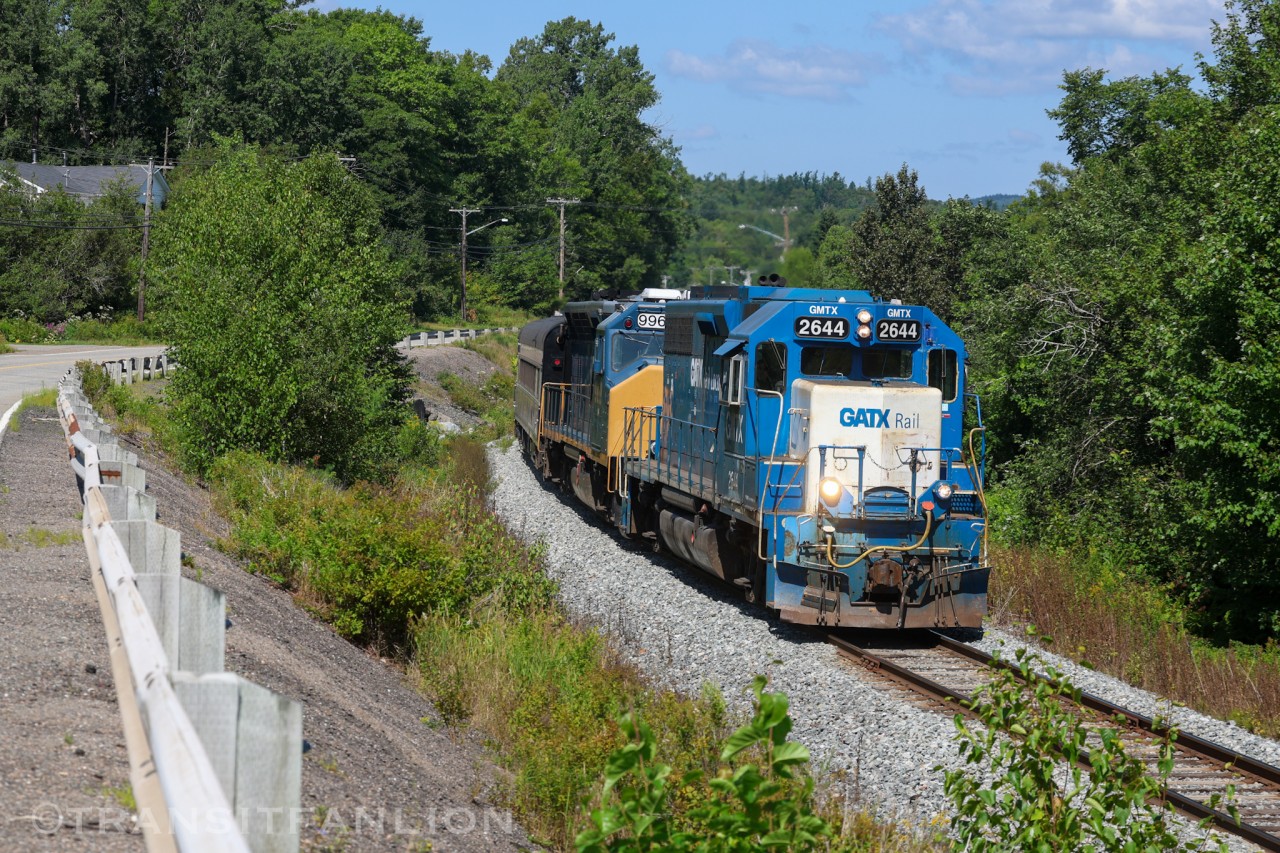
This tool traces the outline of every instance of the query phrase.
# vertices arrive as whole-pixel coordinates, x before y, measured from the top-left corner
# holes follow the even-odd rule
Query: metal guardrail
[[[420,332],[412,334],[400,341],[398,346],[405,349],[426,346],[433,346],[458,343],[463,340],[470,340],[486,334],[518,331],[517,327],[492,328],[464,330],[458,329],[435,332]]]
[[[223,670],[226,622],[223,594],[181,576],[180,533],[155,523],[155,498],[145,494],[145,476],[133,454],[121,449],[82,394],[74,369],[59,384],[58,408],[85,506],[83,534],[108,642],[129,757],[131,782],[148,853],[227,851],[238,853],[292,853],[299,848],[302,738],[300,705]],[[114,372],[117,382],[128,382],[172,368],[161,358],[139,370],[133,359]]]

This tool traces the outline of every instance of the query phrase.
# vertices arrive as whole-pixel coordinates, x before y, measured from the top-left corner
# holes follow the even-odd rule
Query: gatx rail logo
[[[843,408],[840,413],[840,422],[842,426],[847,427],[888,428],[889,409],[853,408]]]
[[[840,424],[845,427],[890,428],[890,409],[862,408],[852,408],[846,407],[841,410],[839,416]],[[920,425],[920,415],[916,413],[895,413],[894,418],[894,429],[918,429]]]

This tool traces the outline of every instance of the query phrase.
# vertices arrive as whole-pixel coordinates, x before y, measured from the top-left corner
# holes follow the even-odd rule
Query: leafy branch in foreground
[[[712,796],[684,816],[687,829],[677,828],[669,804],[671,766],[656,762],[656,741],[649,727],[631,712],[618,721],[629,742],[610,756],[606,764],[601,806],[590,814],[594,828],[580,832],[575,842],[580,853],[615,853],[653,850],[676,851],[722,851],[766,849],[812,850],[820,837],[832,835],[826,822],[812,812],[813,780],[806,775],[801,783],[792,772],[808,762],[811,754],[803,744],[786,741],[792,727],[786,694],[764,692],[765,676],[753,679],[756,707],[754,718],[727,738],[719,757],[726,765],[756,747],[761,761],[724,768],[715,779],[706,780]],[[680,784],[687,785],[700,781],[700,773],[685,774]]]
[[[1209,840],[1183,841],[1165,793],[1174,760],[1175,728],[1165,728],[1153,774],[1143,762],[1127,754],[1118,727],[1088,727],[1068,706],[1078,701],[1081,693],[1059,671],[1025,648],[1016,650],[1013,669],[997,667],[990,682],[977,691],[970,705],[983,727],[970,727],[962,715],[955,715],[959,751],[967,767],[946,772],[944,789],[957,811],[952,825],[960,848],[977,853],[1015,849],[1033,851],[1190,851],[1204,849]],[[1227,787],[1225,808],[1234,816],[1233,787]],[[1223,798],[1214,794],[1207,804],[1217,809]]]

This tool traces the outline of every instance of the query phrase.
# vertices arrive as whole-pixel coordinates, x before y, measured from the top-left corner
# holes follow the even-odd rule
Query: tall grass
[[[1013,626],[1030,623],[1054,638],[1053,650],[1142,688],[1176,700],[1209,715],[1231,721],[1270,737],[1280,736],[1280,648],[1273,642],[1263,647],[1238,644],[1216,648],[1187,630],[1187,613],[1175,603],[1168,590],[1125,575],[1120,570],[1072,555],[1009,548],[992,551],[998,570],[993,576],[990,600],[992,616],[997,623]]]

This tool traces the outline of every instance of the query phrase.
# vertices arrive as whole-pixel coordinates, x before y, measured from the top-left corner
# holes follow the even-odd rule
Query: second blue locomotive
[[[875,299],[867,292],[788,288],[777,279],[758,286],[711,289],[695,298],[665,302],[661,357],[645,369],[662,371],[661,404],[627,407],[613,445],[624,450],[603,477],[611,499],[592,499],[626,535],[640,536],[742,589],[790,622],[870,628],[981,628],[990,571],[985,545],[985,503],[982,490],[980,408],[965,405],[965,345],[953,331],[925,307]],[[537,429],[525,413],[525,433]]]

